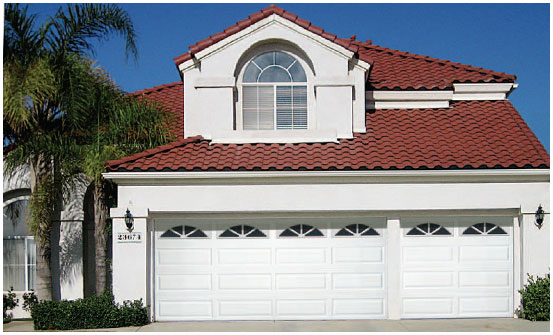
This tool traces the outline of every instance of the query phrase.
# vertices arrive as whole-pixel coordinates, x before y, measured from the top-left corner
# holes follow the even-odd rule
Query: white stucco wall
[[[118,208],[112,209],[112,216],[122,217],[126,209],[154,218],[160,215],[199,215],[203,214],[238,215],[272,215],[282,213],[293,216],[308,213],[326,213],[333,215],[356,213],[385,216],[390,223],[401,224],[401,217],[416,215],[431,216],[484,215],[499,215],[512,217],[513,226],[518,223],[519,216],[523,217],[520,236],[521,240],[514,241],[522,246],[521,251],[515,246],[515,257],[519,257],[520,261],[515,260],[515,283],[515,293],[520,287],[524,273],[541,274],[549,271],[549,215],[540,231],[535,227],[533,214],[540,203],[549,214],[549,186],[548,177],[543,177],[543,181],[461,182],[355,182],[350,183],[338,177],[332,182],[327,179],[323,183],[299,179],[295,182],[269,181],[232,181],[227,180],[196,182],[181,180],[146,183],[137,180],[134,186],[132,181],[126,180],[118,188]],[[114,294],[118,300],[142,298],[146,300],[151,298],[152,291],[148,289],[152,279],[143,279],[150,267],[147,240],[139,246],[117,242],[114,239],[114,259],[120,263],[114,264]],[[134,231],[140,231],[147,237],[148,229],[143,220]],[[390,304],[391,317],[397,317],[397,306]],[[515,307],[519,303],[515,294]],[[124,227],[121,223],[119,230],[124,231]]]
[[[52,250],[52,273],[53,295],[54,299],[64,299],[71,300],[83,297],[83,265],[82,222],[84,217],[83,206],[84,195],[89,182],[84,177],[76,178],[70,194],[65,197],[62,211],[59,218],[60,221],[54,222],[53,227],[51,246]],[[28,166],[24,166],[10,175],[4,175],[3,186],[4,204],[20,194],[30,194],[30,172]],[[18,292],[19,305],[13,312],[13,318],[29,317],[28,313],[22,310],[21,306],[23,302],[22,297],[23,292]]]
[[[365,68],[358,65],[358,61],[352,59],[353,53],[273,14],[272,15],[237,34],[221,41],[196,55],[198,59],[194,65],[183,70],[185,122],[184,128],[185,137],[197,135],[210,139],[218,132],[233,131],[233,116],[236,112],[236,129],[241,130],[240,76],[244,65],[257,54],[269,50],[284,50],[295,55],[305,69],[308,79],[308,115],[309,128],[315,130],[334,130],[339,138],[350,138],[353,131],[365,132]],[[237,100],[236,106],[233,102],[233,95]],[[235,136],[241,136],[238,131]]]

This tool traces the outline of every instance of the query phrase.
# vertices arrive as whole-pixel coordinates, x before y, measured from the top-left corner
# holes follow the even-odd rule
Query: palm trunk
[[[36,239],[36,250],[37,256],[35,289],[37,296],[40,300],[52,300],[51,252],[50,238],[52,229],[51,218],[52,210],[49,206],[48,196],[51,196],[45,189],[48,182],[49,166],[44,157],[40,156],[31,163],[31,207],[33,224],[31,228]]]
[[[104,190],[101,181],[96,181],[94,187],[94,203],[95,225],[94,236],[95,240],[96,282],[96,294],[100,294],[103,293],[106,287],[107,271],[106,257],[107,251],[107,233],[106,229],[108,208],[107,207],[104,196]]]

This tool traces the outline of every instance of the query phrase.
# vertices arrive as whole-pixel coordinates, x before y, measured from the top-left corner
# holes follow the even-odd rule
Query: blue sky
[[[308,4],[298,4],[286,3],[277,5],[340,37],[348,38],[355,34],[358,40],[371,40],[376,44],[387,47],[453,61],[517,75],[519,86],[509,98],[549,152],[550,145],[549,78],[550,43],[549,32],[549,4]],[[137,62],[125,60],[122,40],[117,37],[97,43],[94,58],[111,73],[112,77],[121,88],[129,92],[180,80],[173,58],[187,51],[190,45],[220,31],[270,4],[120,4],[130,14],[138,34],[139,58]],[[53,14],[60,5],[54,4],[32,4],[28,11],[39,14],[41,20]]]

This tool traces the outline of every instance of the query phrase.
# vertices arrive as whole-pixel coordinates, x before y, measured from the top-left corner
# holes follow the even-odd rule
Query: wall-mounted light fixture
[[[544,221],[545,212],[540,204],[536,212],[535,211],[535,216],[536,226],[539,228],[537,229],[541,229],[542,226]]]
[[[134,228],[134,219],[128,208],[127,207],[126,213],[124,219],[125,219],[125,223],[127,227],[127,230],[131,233]]]

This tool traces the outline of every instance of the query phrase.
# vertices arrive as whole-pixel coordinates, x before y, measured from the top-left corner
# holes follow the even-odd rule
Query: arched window
[[[440,225],[432,223],[426,223],[418,225],[410,230],[407,234],[409,236],[418,236],[445,235],[451,235],[451,233],[445,228]]]
[[[6,291],[13,287],[14,291],[27,291],[35,289],[36,265],[36,249],[34,237],[30,234],[26,218],[27,211],[29,203],[29,196],[25,195],[10,199],[4,202],[3,209],[3,266],[4,270],[3,277],[3,290]]]
[[[243,129],[248,130],[300,129],[307,129],[307,79],[305,71],[299,61],[289,54],[279,51],[269,51],[261,54],[252,59],[245,68],[242,81],[242,107]]]
[[[478,223],[476,224],[471,226],[466,229],[463,233],[463,235],[507,235],[507,233],[500,227],[494,224],[490,223]]]
[[[337,232],[335,236],[351,236],[355,237],[366,236],[379,236],[378,232],[374,229],[373,228],[363,224],[352,224],[343,228]]]

